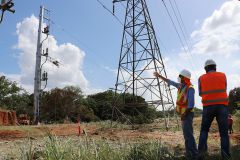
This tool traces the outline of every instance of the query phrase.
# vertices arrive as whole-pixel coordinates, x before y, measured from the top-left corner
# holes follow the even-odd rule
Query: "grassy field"
[[[31,126],[16,126],[0,127],[0,159],[17,159],[30,160],[34,159],[59,160],[73,160],[77,159],[90,160],[136,160],[140,159],[147,160],[156,160],[160,159],[167,160],[178,160],[184,159],[184,143],[182,133],[182,131],[177,129],[172,120],[171,129],[167,132],[163,126],[163,121],[161,119],[152,124],[135,126],[133,131],[132,126],[118,124],[114,124],[114,127],[110,127],[110,121],[105,122],[85,123],[81,124],[81,129],[85,131],[79,138],[77,135],[78,124],[49,125]],[[214,122],[210,131],[208,142],[209,146],[209,156],[204,159],[220,159],[220,140],[216,123]],[[235,160],[239,160],[240,154],[240,132],[236,130],[239,128],[237,122],[234,127],[236,132],[230,136],[231,141],[232,159]],[[194,118],[194,128],[196,141],[198,142],[201,118]]]

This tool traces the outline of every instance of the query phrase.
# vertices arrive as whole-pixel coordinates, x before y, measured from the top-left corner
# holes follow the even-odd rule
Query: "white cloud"
[[[228,90],[232,89],[236,87],[240,87],[240,75],[238,74],[232,74],[227,76],[228,82]]]
[[[179,53],[166,64],[168,73],[170,72],[169,77],[175,79],[177,75],[176,69],[178,72],[184,67],[192,72],[192,82],[195,87],[195,92],[196,106],[201,106],[201,99],[198,95],[198,77],[205,73],[203,66],[205,60],[210,58],[215,60],[217,64],[217,70],[226,73],[228,81],[228,91],[235,87],[240,86],[240,78],[239,71],[240,61],[237,59],[240,59],[240,3],[237,1],[227,1],[218,9],[213,12],[213,14],[208,17],[204,20],[202,22],[200,29],[192,32],[191,36],[193,44],[193,49],[191,50],[192,56],[186,53],[182,53],[182,49],[180,49]],[[176,98],[176,94],[173,94],[175,100]],[[176,74],[175,77],[170,73]]]
[[[192,81],[196,90],[196,106],[201,106],[201,100],[198,95],[197,84],[198,86],[197,80],[200,75],[204,73],[203,65],[206,59],[210,58],[214,59],[217,63],[219,71],[225,72],[228,78],[228,89],[232,89],[233,87],[240,86],[239,81],[240,80],[239,71],[236,66],[240,64],[240,62],[236,59],[240,59],[240,3],[236,1],[227,1],[211,15],[204,20],[199,20],[198,26],[202,26],[197,30],[192,32],[191,36],[193,45],[192,56],[182,53],[182,49],[179,49],[181,54],[172,54],[172,56],[166,57],[165,56],[164,61],[168,77],[173,80],[176,80],[179,72],[183,69],[189,69],[192,73]],[[63,65],[58,68],[48,63],[45,68],[49,74],[49,87],[54,87],[56,86],[61,87],[67,85],[78,85],[89,93],[95,93],[102,90],[89,89],[89,83],[84,76],[82,69],[82,63],[85,55],[83,51],[74,45],[68,43],[59,45],[54,37],[50,36],[49,41],[50,46],[49,49],[49,55],[60,61]],[[19,64],[21,68],[21,74],[20,79],[17,75],[14,79],[19,79],[20,81],[28,90],[33,89],[33,84],[35,60],[38,21],[36,17],[32,16],[25,19],[17,25],[18,42],[17,47],[21,52],[19,56]],[[116,75],[116,70],[112,70],[110,67],[102,66],[107,70],[108,70]],[[172,91],[174,98],[176,101],[176,90]],[[148,74],[152,77],[152,72]]]
[[[114,73],[114,75],[117,75],[118,71],[118,69],[113,69],[108,66],[101,65],[101,67],[109,72]]]
[[[237,69],[239,69],[240,67],[240,60],[237,60],[233,62],[232,66]]]
[[[219,54],[223,56],[228,57],[238,52],[240,48],[239,43],[240,45],[240,38],[239,40],[240,34],[240,5],[239,1],[234,0],[232,1],[228,1],[223,4],[220,9],[214,11],[212,15],[204,20],[201,29],[199,30],[194,31],[191,35],[191,36],[196,42],[194,46],[193,47],[193,53],[209,55],[209,54],[213,56],[217,54],[218,56]]]
[[[42,69],[48,72],[48,88],[61,87],[68,85],[76,85],[80,87],[86,92],[92,92],[89,88],[89,82],[85,77],[82,70],[82,66],[85,54],[81,49],[74,45],[70,43],[58,44],[56,40],[53,36],[49,36],[48,40],[44,41],[43,45],[43,49],[47,47],[49,48],[49,56],[52,57],[60,62],[59,69],[51,63],[47,62]],[[37,37],[38,19],[33,15],[30,17],[26,18],[21,22],[17,24],[17,30],[18,42],[16,48],[21,52],[19,55],[19,65],[22,73],[18,77],[18,81],[19,79],[21,85],[29,91],[32,92],[33,90],[33,84],[35,72],[35,63],[36,51]],[[46,59],[42,56],[42,62]],[[45,36],[42,37],[44,40]]]

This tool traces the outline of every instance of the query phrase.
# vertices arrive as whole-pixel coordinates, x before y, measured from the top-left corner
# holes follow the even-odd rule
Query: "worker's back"
[[[200,94],[200,95],[202,98],[203,106],[213,105],[218,104],[228,105],[228,98],[226,90],[227,90],[227,82],[225,74],[220,72],[210,72],[203,75],[199,78],[201,91]]]
[[[216,118],[218,125],[220,135],[221,139],[221,151],[222,159],[229,159],[230,155],[229,145],[229,141],[228,128],[230,128],[230,126],[228,126],[228,107],[227,84],[227,80],[225,74],[220,72],[217,72],[217,67],[216,62],[211,59],[210,59],[205,62],[204,68],[206,72],[206,74],[202,75],[199,79],[199,94],[202,98],[203,110],[202,118],[201,131],[199,139],[199,144],[198,146],[199,154],[202,155],[207,152],[208,147],[207,146],[207,142],[209,129],[214,118]]]

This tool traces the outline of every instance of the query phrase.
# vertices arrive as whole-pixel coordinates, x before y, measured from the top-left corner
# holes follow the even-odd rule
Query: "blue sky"
[[[55,47],[59,47],[51,56],[61,59],[64,57],[70,58],[71,54],[65,51],[75,52],[72,55],[82,59],[75,62],[81,64],[72,66],[68,64],[61,66],[57,69],[50,65],[45,69],[50,72],[50,80],[52,72],[52,81],[49,81],[49,87],[61,87],[67,84],[71,84],[78,85],[89,93],[107,89],[114,86],[116,79],[115,69],[117,69],[123,28],[110,13],[109,13],[95,0],[74,0],[68,1],[50,0],[36,0],[32,1],[26,0],[15,0],[16,14],[6,13],[2,24],[0,24],[0,44],[1,48],[0,73],[5,75],[17,81],[24,87],[31,92],[33,78],[24,65],[29,61],[33,61],[30,65],[34,64],[35,46],[37,40],[29,38],[31,42],[31,52],[28,53],[26,43],[21,42],[21,36],[25,36],[29,35],[23,29],[29,30],[27,21],[32,21],[36,22],[33,17],[27,20],[25,18],[33,16],[38,17],[40,5],[43,5],[51,11],[51,19],[56,23],[51,25],[50,34],[53,36],[52,41],[56,42]],[[213,42],[220,39],[215,36],[223,37],[232,34],[221,30],[221,33],[214,28],[208,27],[216,23],[219,27],[232,26],[233,31],[240,23],[237,17],[240,15],[240,7],[235,0],[230,1],[222,0],[213,1],[205,0],[177,0],[178,6],[187,29],[188,35],[193,44],[193,56],[190,60],[182,51],[180,42],[163,5],[161,0],[148,0],[147,3],[157,36],[163,43],[159,43],[164,58],[165,58],[167,70],[171,79],[175,78],[180,70],[184,68],[189,68],[193,73],[194,77],[198,77],[203,71],[202,65],[207,58],[215,58],[219,64],[225,64],[218,68],[227,73],[230,78],[235,80],[228,85],[232,87],[238,86],[236,78],[239,78],[239,71],[237,71],[240,56],[235,53],[239,51],[239,40],[236,35],[232,38],[234,41],[228,40],[222,46],[214,45],[203,50],[204,43]],[[125,11],[121,4],[116,4],[116,15],[123,21]],[[236,12],[231,13],[230,21],[226,21],[226,17],[224,14],[227,7]],[[111,10],[112,6],[111,0],[100,0]],[[67,78],[73,76],[72,80],[68,83],[63,73],[67,73],[71,70],[72,74],[66,75]],[[29,53],[33,55],[28,60],[24,61]],[[225,48],[226,49],[222,55],[218,51]],[[194,64],[194,68],[190,65],[189,60]],[[234,65],[230,67],[225,65],[226,63]],[[66,54],[61,56],[56,53]],[[193,78],[195,84],[197,78]],[[19,28],[17,30],[17,24],[19,24]],[[54,80],[59,80],[56,84]],[[58,74],[53,73],[55,70]],[[165,0],[167,4],[169,0]],[[212,40],[207,39],[212,37]],[[78,74],[77,77],[74,73]],[[229,20],[229,15],[227,14]]]

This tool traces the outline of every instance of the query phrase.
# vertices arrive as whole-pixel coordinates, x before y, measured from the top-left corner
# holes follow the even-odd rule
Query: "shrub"
[[[158,141],[156,142],[145,143],[139,144],[132,146],[130,153],[127,159],[134,160],[140,160],[138,159],[145,160],[150,160],[148,159],[155,160],[170,160],[174,158],[173,152],[172,154],[169,149],[170,148],[165,147],[161,142]]]
[[[234,122],[235,129],[238,129],[236,130],[240,131],[240,111],[237,111],[235,114],[236,119],[235,120],[235,124]]]

